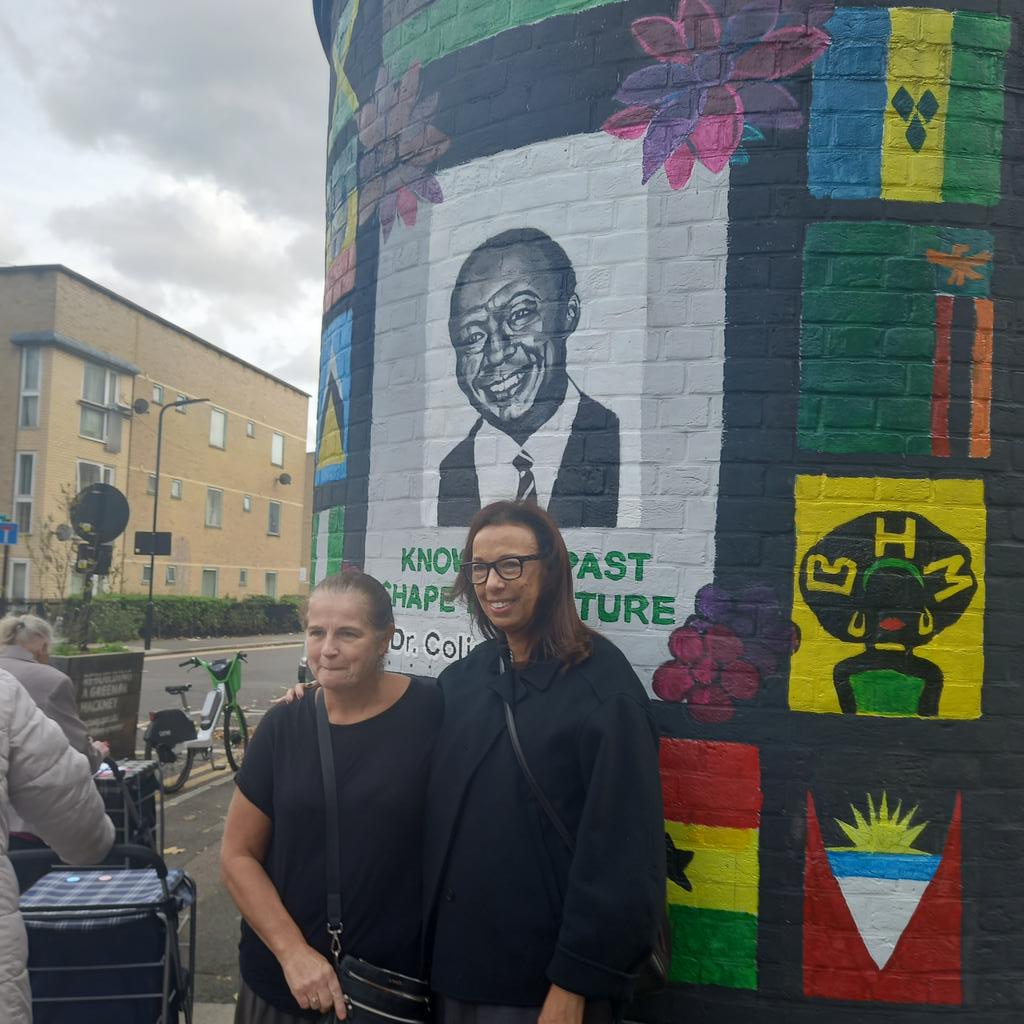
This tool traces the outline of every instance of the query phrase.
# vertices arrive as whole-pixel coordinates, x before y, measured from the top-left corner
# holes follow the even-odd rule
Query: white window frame
[[[255,438],[255,424],[253,420],[248,420],[246,426],[246,437],[251,438]]]
[[[201,569],[201,587],[200,592],[202,596],[208,596],[217,597],[219,593],[219,570],[215,568],[209,568],[205,567]],[[211,595],[204,595],[203,588],[208,573],[212,574],[214,583],[214,593]]]
[[[156,494],[157,476],[155,473],[147,474],[146,491],[147,496]]]
[[[165,586],[177,586],[177,565],[165,565]]]
[[[205,508],[204,513],[204,525],[208,528],[220,529],[223,525],[223,501],[224,491],[219,488],[207,487]],[[211,516],[211,495],[215,494],[219,496],[216,506],[217,512],[216,516]],[[216,522],[210,521],[215,518]]]
[[[281,523],[282,513],[281,502],[272,500],[268,500],[267,536],[281,536]],[[273,512],[276,506],[277,518],[276,529],[273,529]]]
[[[182,479],[172,478],[169,490],[171,499],[178,500],[182,500],[183,494],[183,484]]]
[[[277,591],[278,573],[275,571],[265,571],[264,576],[264,596],[269,597],[275,601],[277,598]]]
[[[90,482],[99,482],[114,485],[116,473],[116,468],[87,460],[77,460],[76,465],[76,493],[82,490],[87,484],[83,484],[81,467],[86,466],[93,467],[99,471],[96,480]]]
[[[24,346],[22,350],[18,421],[18,429],[33,429],[39,426],[40,414],[42,371],[42,349],[37,346]],[[35,387],[30,387],[26,379],[30,361],[33,356],[35,360],[36,378]],[[25,422],[25,399],[35,399],[34,416],[30,418],[32,422]]]
[[[187,406],[176,404],[180,401],[187,400],[188,396],[178,392],[174,405],[175,405],[175,412],[179,414],[185,415],[187,411]]]
[[[239,588],[248,586],[248,568],[241,568],[239,571]]]
[[[15,602],[26,601],[29,595],[31,574],[30,559],[12,558],[9,564],[9,577],[7,581],[6,592],[10,600]],[[17,569],[24,569],[24,594],[19,594],[15,589],[15,577]]]
[[[86,360],[83,364],[83,376],[80,413],[79,436],[105,443],[108,439],[110,410],[115,406],[118,392],[118,374],[106,367]],[[105,399],[101,402],[86,395],[86,380],[89,368],[104,373],[103,391]],[[100,435],[85,432],[83,420],[88,411],[97,412],[101,417]]]
[[[37,452],[17,451],[15,461],[13,515],[14,520],[19,526],[19,533],[27,535],[32,534],[32,523],[34,516],[34,487],[36,476]],[[30,465],[30,477],[27,491],[23,487],[22,460],[28,458]]]
[[[284,467],[284,455],[285,439],[283,434],[278,432],[273,432],[271,444],[271,463],[276,466]]]
[[[142,564],[142,569],[141,580],[142,584],[148,585],[150,581],[151,571],[151,566],[149,562]]]
[[[250,513],[253,505],[252,496],[248,494],[243,494],[242,503],[243,512]]]
[[[217,408],[211,408],[210,413],[210,422],[209,445],[219,449],[226,449],[227,425],[227,414],[224,410]],[[215,424],[219,422],[219,430],[215,428]]]
[[[152,386],[152,400],[154,404],[162,406],[164,403],[164,389],[163,385],[154,382]]]

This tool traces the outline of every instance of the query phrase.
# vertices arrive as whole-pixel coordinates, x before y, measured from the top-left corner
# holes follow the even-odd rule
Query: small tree
[[[66,600],[77,556],[77,538],[73,537],[67,541],[61,540],[57,534],[58,525],[69,523],[71,506],[76,495],[72,485],[65,484],[60,487],[56,517],[52,511],[37,521],[36,529],[24,538],[30,559],[40,581],[43,598],[48,590],[62,602]]]

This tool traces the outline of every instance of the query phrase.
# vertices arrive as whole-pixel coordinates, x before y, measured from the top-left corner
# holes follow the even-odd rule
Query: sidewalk
[[[244,650],[259,647],[270,647],[299,645],[303,644],[304,634],[300,633],[261,635],[238,637],[155,638],[151,650],[146,652],[148,656],[174,653],[193,653],[229,650]],[[130,651],[144,651],[142,640],[125,644]]]
[[[196,1002],[193,1008],[193,1024],[232,1024],[234,1018],[235,1004],[203,1003]]]

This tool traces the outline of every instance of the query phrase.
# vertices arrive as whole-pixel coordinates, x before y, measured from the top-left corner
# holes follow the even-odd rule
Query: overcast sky
[[[0,154],[0,264],[62,263],[179,325],[313,393],[316,385],[324,264],[324,169],[329,76],[308,0],[51,0],[4,5],[0,12]]]

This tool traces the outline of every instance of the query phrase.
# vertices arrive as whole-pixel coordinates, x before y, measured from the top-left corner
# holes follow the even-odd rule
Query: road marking
[[[235,776],[228,767],[226,774],[216,773],[220,777],[212,779],[203,785],[192,788],[187,784],[182,793],[174,796],[166,802],[166,809],[171,809],[189,800],[210,788],[222,785],[233,780]]]
[[[147,655],[146,661],[167,660],[173,658],[180,658],[184,660],[185,654],[189,657],[200,655],[223,654],[227,651],[239,650],[243,653],[260,652],[271,650],[281,650],[293,647],[302,647],[304,640],[299,641],[275,643],[252,647],[203,649],[187,650]]]

